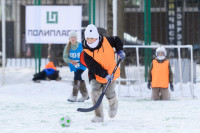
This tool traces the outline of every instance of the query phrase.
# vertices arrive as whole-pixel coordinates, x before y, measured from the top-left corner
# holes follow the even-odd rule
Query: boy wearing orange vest
[[[168,90],[168,86],[170,82],[170,90],[173,91],[174,91],[173,82],[173,75],[170,64],[169,60],[166,59],[167,52],[166,51],[164,47],[160,47],[156,49],[156,59],[153,60],[149,70],[148,77],[148,82],[147,86],[150,90],[152,87],[152,99],[155,100],[169,100],[170,98],[170,94]]]
[[[116,83],[115,81],[120,75],[120,70],[118,67],[113,77],[111,75],[116,65],[115,56],[115,52],[113,48],[115,48],[119,57],[123,60],[125,58],[125,54],[123,51],[123,44],[119,37],[106,37],[102,35],[99,35],[99,34],[96,27],[92,24],[91,24],[89,25],[88,25],[85,31],[85,40],[83,40],[84,61],[89,71],[89,79],[91,86],[92,91],[91,96],[93,104],[94,105],[95,105],[98,99],[101,94],[102,90],[106,85],[109,79],[110,80],[112,81],[108,87],[105,93],[105,95],[109,102],[109,112],[108,110],[109,117],[113,118],[116,115],[118,106],[118,101],[116,97],[115,88]],[[92,118],[92,122],[103,122],[104,120],[103,107],[102,102],[99,107],[95,110],[95,115],[93,119]]]

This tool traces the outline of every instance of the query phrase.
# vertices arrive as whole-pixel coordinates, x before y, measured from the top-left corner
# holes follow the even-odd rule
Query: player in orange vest
[[[112,81],[108,87],[105,93],[105,95],[109,102],[109,117],[113,118],[116,115],[118,106],[118,101],[116,97],[115,88],[116,83],[115,80],[116,79],[120,76],[120,70],[118,67],[113,77],[111,74],[114,69],[116,65],[115,56],[115,52],[113,48],[115,48],[118,55],[122,60],[125,58],[125,54],[123,50],[123,44],[119,37],[106,37],[102,35],[99,35],[99,34],[96,27],[92,24],[89,25],[88,25],[85,31],[85,40],[83,40],[84,61],[89,71],[89,79],[92,91],[91,96],[93,104],[94,105],[95,105],[102,91],[102,90],[106,85],[108,80]],[[103,107],[102,102],[99,107],[95,110],[95,116],[92,120],[92,122],[103,122],[104,120]]]
[[[170,94],[168,90],[168,86],[170,82],[170,90],[173,91],[174,91],[173,82],[173,75],[170,64],[169,60],[166,59],[167,52],[166,51],[164,47],[160,47],[156,49],[156,59],[153,60],[149,70],[148,77],[148,82],[147,86],[150,90],[152,87],[152,99],[155,100],[169,100],[170,98]]]

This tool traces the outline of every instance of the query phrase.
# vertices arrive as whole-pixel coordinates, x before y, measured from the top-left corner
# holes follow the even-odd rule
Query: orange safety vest
[[[169,60],[166,60],[162,63],[158,63],[157,60],[153,60],[153,67],[151,71],[152,78],[152,82],[151,84],[152,88],[168,88],[169,82]]]
[[[52,68],[55,70],[56,70],[56,67],[55,67],[53,62],[49,62],[45,67],[45,69]]]
[[[106,38],[105,36],[103,39],[102,45],[100,49],[97,49],[92,52],[90,50],[86,49],[84,49],[85,52],[101,65],[104,69],[108,71],[108,75],[109,74],[111,75],[116,65],[114,50],[111,46],[107,39]],[[96,80],[101,83],[107,83],[107,80],[106,79],[99,76],[95,74]],[[116,80],[120,75],[120,71],[119,67],[118,67],[114,75],[114,79],[112,80]],[[94,54],[94,58],[93,56]]]

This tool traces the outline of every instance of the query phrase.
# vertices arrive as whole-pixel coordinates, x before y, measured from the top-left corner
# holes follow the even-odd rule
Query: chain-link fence
[[[151,45],[193,45],[194,55],[194,60],[198,63],[200,63],[200,6],[200,0],[151,0],[150,7],[150,20],[151,24],[147,26],[151,26],[150,33],[151,31]],[[125,18],[125,32],[132,36],[137,38],[139,41],[133,41],[132,43],[128,42],[127,44],[131,44],[140,45],[144,44],[145,38],[145,10],[145,1],[141,0],[125,0],[125,13],[124,11]],[[184,49],[181,56],[187,58],[189,55],[188,50]],[[177,52],[175,50],[172,52],[168,52],[176,54],[170,57],[177,56]],[[135,53],[132,51],[128,51],[129,56]],[[152,51],[152,58],[155,51]],[[143,50],[139,52],[144,52]]]
[[[147,23],[147,26],[151,25],[151,44],[154,45],[162,44],[185,45],[192,44],[194,51],[194,60],[199,63],[200,57],[200,0],[151,0],[150,7],[150,17],[151,23]],[[25,5],[35,5],[35,0],[6,0],[6,59],[15,58],[22,58],[29,63],[31,59],[35,57],[35,53],[34,44],[25,44]],[[144,44],[145,38],[145,7],[145,0],[124,0],[124,40],[126,40],[125,44],[129,44],[140,45]],[[41,0],[41,5],[82,5],[82,22],[83,32],[85,27],[89,24],[89,2],[95,1],[95,24],[104,34],[107,30],[109,21],[107,21],[108,18],[107,9],[108,0]],[[64,46],[63,44],[45,44],[40,46],[42,50],[41,57],[47,59],[49,56],[49,60],[53,61],[56,66],[62,66],[64,62],[63,63],[62,57],[62,53]],[[135,52],[127,50],[127,55],[133,57]],[[1,44],[1,32],[0,35],[0,52],[2,47]],[[187,56],[187,51],[183,54],[182,56]],[[15,61],[11,63],[15,65]],[[142,50],[139,52],[144,53]],[[152,50],[152,55],[154,52]],[[1,24],[0,29],[1,31]]]
[[[25,31],[25,9],[26,5],[37,5],[39,1],[41,6],[46,5],[70,6],[74,6],[81,5],[82,7],[82,37],[83,35],[84,27],[86,27],[89,23],[89,0],[12,0],[6,0],[6,53],[7,63],[11,63],[13,67],[14,66],[18,66],[19,62],[25,62],[26,65],[27,63],[27,67],[32,66],[34,66],[32,61],[30,60],[34,59],[35,55],[35,45],[33,44],[26,44]],[[63,44],[42,44],[41,47],[41,57],[46,63],[50,60],[51,61],[53,61],[56,66],[60,66],[65,65],[63,60],[62,58],[63,50],[65,45]],[[104,34],[105,33],[106,23],[106,19],[108,18],[102,18],[102,16],[106,16],[105,14],[107,10],[106,9],[106,0],[96,0],[96,4],[95,8],[96,12],[95,14],[96,18],[96,24],[100,32]],[[2,51],[1,38],[1,32],[0,35],[0,52]],[[105,10],[103,10],[99,8],[103,8]],[[1,29],[1,24],[0,26],[0,31]],[[67,41],[66,44],[68,43]],[[18,58],[20,59],[15,59]]]

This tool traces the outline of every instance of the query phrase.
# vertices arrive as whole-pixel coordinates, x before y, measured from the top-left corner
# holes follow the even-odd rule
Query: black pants
[[[85,70],[79,69],[77,69],[75,73],[74,71],[74,80],[82,80],[82,77],[81,76],[84,71]]]

